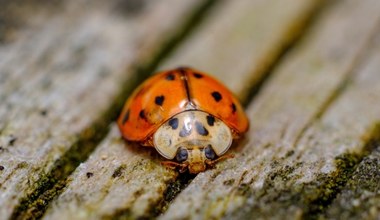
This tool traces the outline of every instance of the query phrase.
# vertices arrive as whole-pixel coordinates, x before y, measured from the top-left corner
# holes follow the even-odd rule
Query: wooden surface
[[[344,219],[351,218],[380,219],[379,191],[380,89],[380,3],[375,0],[362,0],[310,1],[288,0],[218,1],[106,1],[81,1],[53,2],[38,8],[26,1],[15,3],[5,1],[5,9],[0,14],[1,45],[0,50],[0,219],[123,219],[127,218],[198,219],[309,218]],[[216,168],[197,175],[179,174],[160,165],[161,158],[156,152],[122,140],[114,120],[120,110],[122,102],[136,85],[147,76],[156,65],[163,69],[186,65],[209,72],[227,85],[246,105],[252,126],[246,136],[232,147],[235,158],[219,163]],[[175,50],[169,53],[175,44]]]
[[[58,182],[55,178],[61,178],[72,163],[78,163],[78,159],[85,159],[85,154],[93,149],[89,142],[97,138],[95,132],[106,132],[110,118],[107,111],[124,88],[132,78],[134,65],[149,62],[170,36],[174,34],[199,5],[201,1],[194,1],[185,4],[172,1],[142,5],[133,10],[119,1],[98,2],[80,1],[65,1],[56,14],[43,14],[33,15],[33,9],[29,13],[33,24],[25,23],[25,29],[16,30],[15,37],[1,47],[1,106],[0,110],[1,124],[1,143],[0,164],[5,168],[1,171],[0,182],[1,187],[0,216],[5,219],[11,216],[41,215],[41,206],[42,200],[35,200],[45,187]],[[83,139],[90,140],[83,143]]]

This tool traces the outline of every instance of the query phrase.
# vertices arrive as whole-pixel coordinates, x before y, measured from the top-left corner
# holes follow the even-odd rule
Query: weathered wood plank
[[[17,210],[25,208],[18,206],[21,199],[32,198],[40,190],[44,190],[42,184],[48,184],[58,180],[48,179],[52,176],[67,172],[66,167],[57,168],[62,161],[68,160],[65,156],[77,159],[75,155],[65,155],[75,147],[79,150],[71,153],[83,156],[91,150],[87,145],[77,146],[82,138],[94,139],[98,130],[93,127],[95,123],[108,123],[110,116],[105,115],[110,106],[130,82],[135,65],[148,62],[157,54],[168,38],[175,34],[186,19],[203,1],[179,2],[175,1],[153,2],[144,1],[140,3],[132,1],[126,4],[116,1],[65,1],[55,13],[38,14],[36,19],[32,16],[33,10],[29,12],[34,24],[16,31],[18,35],[0,46],[0,101],[0,166],[0,217],[5,220],[13,213],[15,218],[19,217]],[[42,212],[44,205],[37,201],[35,212]],[[53,168],[58,172],[49,176]],[[138,7],[130,7],[134,2]],[[69,161],[75,164],[79,161]]]
[[[49,209],[43,219],[67,219],[72,218],[89,219],[98,219],[125,215],[131,217],[146,216],[148,212],[155,211],[154,206],[159,204],[163,197],[164,192],[169,182],[173,181],[177,174],[160,165],[158,157],[152,149],[142,149],[137,145],[132,145],[126,146],[124,142],[121,138],[117,126],[113,124],[112,129],[109,135],[93,154],[87,162],[83,163],[69,179],[69,185],[59,198],[52,203],[52,209]]]
[[[302,31],[306,21],[311,18],[323,1],[306,1],[288,0],[284,1],[272,0],[267,1],[259,0],[253,1],[227,1],[211,13],[208,18],[194,35],[187,41],[172,55],[170,59],[163,63],[160,69],[168,69],[180,65],[186,65],[193,66],[203,71],[213,74],[217,74],[218,78],[222,81],[243,100],[247,99],[251,91],[265,76],[268,70],[279,56],[286,48]],[[237,75],[243,79],[235,79],[230,76]]]
[[[379,147],[380,135],[380,76],[379,72],[380,66],[380,30],[379,30],[370,55],[366,61],[358,70],[359,74],[354,81],[349,84],[350,89],[342,96],[334,109],[334,112],[326,115],[326,119],[323,120],[328,130],[334,129],[341,133],[339,142],[344,142],[345,145],[349,145],[354,153],[361,147],[365,147],[368,151],[374,150],[371,154],[363,159],[355,170],[352,176],[338,197],[333,201],[331,206],[326,211],[326,217],[330,219],[380,219],[380,151]]]
[[[352,70],[363,57],[375,29],[379,25],[380,3],[375,1],[337,1],[320,16],[318,21],[300,45],[286,57],[285,62],[279,65],[271,79],[248,109],[252,125],[244,145],[236,148],[236,157],[223,163],[214,170],[199,174],[175,199],[161,219],[171,219],[190,218],[194,219],[223,218],[229,219],[262,218],[275,218],[282,219],[285,215],[291,219],[318,212],[320,207],[334,194],[335,187],[340,182],[339,175],[353,163],[356,157],[344,154],[350,151],[360,152],[364,149],[360,138],[375,118],[372,114],[356,125],[352,132],[344,126],[345,118],[337,117],[340,113],[339,109],[331,110],[337,119],[325,114],[341,91],[350,75]],[[338,129],[328,130],[330,119],[340,125]],[[345,117],[352,116],[356,112],[349,112]],[[361,111],[373,107],[375,102]],[[355,122],[351,118],[350,125]]]
[[[380,152],[377,148],[371,155],[367,157],[361,162],[346,186],[338,197],[327,210],[327,214],[323,217],[327,219],[380,219],[380,195],[379,191],[380,173],[379,174],[380,166]]]
[[[67,188],[51,206],[44,217],[46,219],[67,219],[76,216],[80,213],[82,218],[133,217],[152,216],[156,210],[161,211],[165,197],[165,193],[168,189],[168,183],[176,180],[178,173],[164,168],[158,163],[162,160],[153,150],[142,149],[135,145],[125,144],[121,138],[114,124],[112,132],[85,163],[81,165],[71,177],[72,180]],[[263,77],[264,71],[281,51],[283,47],[297,33],[289,33],[306,21],[311,12],[317,8],[318,1],[308,1],[293,7],[282,7],[281,1],[224,1],[213,10],[213,14],[209,16],[191,39],[192,45],[208,45],[203,36],[216,26],[218,27],[216,35],[225,33],[227,39],[234,39],[236,32],[240,30],[241,37],[245,39],[241,44],[237,41],[238,45],[232,45],[227,50],[234,56],[238,56],[242,53],[247,55],[243,63],[250,66],[248,73],[245,69],[238,69],[233,73],[240,77],[229,78],[228,72],[214,69],[215,65],[210,65],[224,55],[218,52],[210,54],[197,50],[197,56],[185,58],[180,55],[182,48],[175,53],[165,66],[177,66],[183,64],[204,68],[208,70],[215,70],[214,75],[224,81],[234,82],[235,85],[249,84],[251,76],[251,69],[258,78]],[[276,38],[271,38],[257,31],[261,27],[265,27],[275,32]],[[222,45],[231,41],[221,38],[214,38],[216,45]],[[237,64],[231,60],[223,64],[228,70]],[[243,93],[238,86],[232,88],[241,98]],[[209,66],[202,65],[201,60],[213,60]],[[256,63],[263,60],[268,60],[264,68]],[[278,16],[268,17],[267,15],[283,10]],[[262,44],[262,48],[253,54],[252,50]],[[289,0],[287,4],[292,6],[293,0]],[[213,51],[214,47],[209,47],[205,50]],[[227,13],[231,19],[225,19]],[[246,29],[250,24],[254,27]],[[90,178],[86,176],[90,173]]]

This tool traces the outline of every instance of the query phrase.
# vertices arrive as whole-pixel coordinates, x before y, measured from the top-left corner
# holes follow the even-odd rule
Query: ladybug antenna
[[[216,163],[226,159],[233,158],[234,158],[234,155],[232,154],[226,154],[222,156],[221,156],[214,160],[206,160],[207,165],[210,165],[208,166],[213,167]]]

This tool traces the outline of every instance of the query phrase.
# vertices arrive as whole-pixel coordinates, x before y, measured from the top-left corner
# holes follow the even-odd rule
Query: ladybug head
[[[161,163],[170,168],[178,168],[181,173],[185,172],[187,169],[192,174],[196,174],[205,171],[207,167],[213,167],[215,163],[221,160],[233,157],[233,154],[228,154],[218,157],[210,145],[205,148],[201,148],[195,145],[192,149],[184,148],[179,148],[176,155],[175,160],[177,161],[165,161]]]
[[[153,142],[155,147],[160,154],[171,161],[164,162],[164,164],[170,167],[179,167],[181,173],[188,169],[193,174],[205,171],[208,166],[212,166],[215,162],[230,156],[222,156],[229,148],[232,142],[233,137],[230,128],[221,120],[205,112],[196,110],[191,110],[189,111],[185,111],[174,116],[168,120],[157,129],[153,136]]]

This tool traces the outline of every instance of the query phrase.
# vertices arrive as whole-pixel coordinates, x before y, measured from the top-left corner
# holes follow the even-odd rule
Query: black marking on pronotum
[[[188,130],[186,127],[187,126],[183,126],[180,132],[179,133],[180,138],[181,137],[185,137],[190,135],[192,131],[191,126]]]
[[[215,121],[215,120],[214,116],[210,115],[208,115],[207,118],[207,122],[209,126],[213,126]]]
[[[216,155],[213,149],[212,150],[212,145],[209,144],[205,149],[204,152],[205,150],[205,154],[206,158],[211,159],[211,160],[215,159]]]
[[[171,73],[170,73],[166,76],[166,80],[167,80],[171,81],[175,79],[175,75]]]
[[[222,98],[222,96],[219,92],[215,91],[211,93],[212,96],[216,102],[219,102]]]
[[[194,77],[199,79],[203,77],[203,75],[198,73],[194,73],[194,75],[193,73]]]
[[[124,124],[128,121],[130,113],[130,109],[129,111],[128,109],[124,116],[122,122]]]
[[[168,123],[170,127],[174,130],[178,128],[178,118],[173,118],[171,119],[170,119]]]
[[[146,120],[146,118],[144,110],[141,110],[139,114],[139,117],[142,119]]]
[[[160,105],[158,106],[162,106],[165,98],[162,94],[161,96],[159,96],[155,97],[155,104]]]
[[[176,159],[178,162],[182,162],[186,160],[188,158],[188,154],[187,150],[183,148],[179,148],[177,153],[176,155]]]
[[[195,122],[195,126],[197,133],[203,136],[207,136],[209,133],[207,129],[203,126],[203,124],[197,121]]]
[[[233,102],[231,105],[232,111],[232,113],[235,113],[236,111],[236,106]]]

